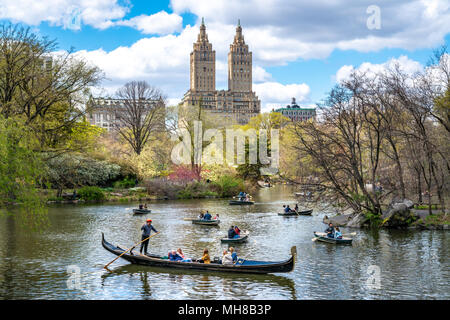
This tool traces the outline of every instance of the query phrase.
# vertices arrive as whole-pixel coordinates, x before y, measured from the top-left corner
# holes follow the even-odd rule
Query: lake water
[[[161,201],[149,203],[152,213],[138,216],[132,214],[132,208],[138,204],[74,205],[52,206],[49,210],[50,227],[43,233],[31,233],[20,228],[12,218],[0,217],[0,299],[276,299],[288,300],[297,299],[450,299],[449,235],[447,231],[394,231],[343,230],[357,233],[352,246],[339,246],[312,241],[314,231],[323,231],[326,226],[322,222],[323,216],[330,213],[314,207],[313,216],[285,217],[278,216],[283,204],[295,205],[294,190],[288,186],[260,189],[254,196],[255,206],[228,206],[228,200],[217,199]],[[101,247],[101,232],[108,241],[126,248],[139,241],[141,236],[140,226],[150,217],[159,234],[150,239],[149,252],[164,255],[171,249],[182,248],[187,257],[199,258],[204,248],[208,247],[211,257],[218,256],[229,246],[220,242],[230,225],[238,225],[240,229],[250,231],[248,242],[235,245],[239,257],[258,260],[278,261],[289,258],[291,246],[297,246],[298,258],[293,273],[256,275],[178,271],[131,265],[120,258],[110,266],[112,274],[102,267],[116,257]],[[220,213],[221,227],[198,226],[182,219],[196,217],[200,210],[208,209],[212,213]],[[75,277],[78,271],[82,277]]]

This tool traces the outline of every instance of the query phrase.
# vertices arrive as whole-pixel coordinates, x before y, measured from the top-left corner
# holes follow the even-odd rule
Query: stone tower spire
[[[239,92],[252,92],[252,53],[249,51],[248,46],[245,42],[242,32],[242,28],[240,24],[240,20],[238,20],[238,24],[236,28],[236,32],[233,43],[230,46],[230,51],[228,55],[228,86],[229,90]]]
[[[215,52],[212,48],[212,44],[208,40],[204,18],[202,18],[202,22],[200,26],[200,30],[197,41],[193,45],[193,50],[190,55],[190,89],[194,91],[215,91]]]

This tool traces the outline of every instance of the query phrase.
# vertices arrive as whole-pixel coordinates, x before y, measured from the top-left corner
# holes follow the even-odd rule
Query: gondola
[[[335,244],[352,244],[352,238],[348,238],[344,237],[341,239],[339,239],[327,237],[326,233],[322,232],[314,232],[314,235],[318,241]]]
[[[286,213],[278,213],[278,215],[283,216],[296,216],[303,215],[308,216],[312,215],[313,209],[309,209],[311,210],[298,211],[300,212],[293,211]]]
[[[142,214],[151,213],[151,210],[147,209],[133,209],[133,213],[136,214]]]
[[[192,224],[204,225],[213,226],[218,226],[220,222],[220,220],[213,220],[197,219],[193,219],[192,222]]]
[[[223,243],[241,243],[246,241],[248,237],[249,233],[248,231],[242,231],[240,237],[238,238],[231,238],[231,239],[227,237],[226,238],[222,238],[221,241]]]
[[[253,201],[237,200],[230,200],[229,203],[229,205],[253,205],[254,203]]]
[[[265,274],[270,273],[276,273],[291,272],[294,268],[297,253],[295,245],[291,249],[291,256],[288,260],[271,262],[272,261],[259,261],[240,259],[233,265],[222,265],[219,260],[215,260],[208,264],[196,262],[188,262],[172,261],[165,259],[161,256],[152,254],[143,255],[131,252],[123,253],[127,251],[106,241],[103,232],[102,234],[102,246],[108,251],[124,259],[133,264],[165,268],[169,268],[191,270],[214,271],[222,272],[245,273]]]

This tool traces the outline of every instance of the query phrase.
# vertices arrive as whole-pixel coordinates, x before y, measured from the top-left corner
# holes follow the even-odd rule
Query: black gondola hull
[[[288,260],[277,262],[253,261],[238,259],[244,262],[243,264],[225,265],[214,263],[207,264],[195,262],[185,262],[171,261],[167,259],[163,259],[159,256],[150,254],[146,256],[138,254],[129,253],[129,252],[124,253],[124,249],[115,246],[106,241],[102,233],[102,246],[108,251],[116,255],[133,264],[173,269],[180,269],[206,271],[228,272],[239,273],[252,273],[256,274],[279,273],[290,272],[294,269],[296,256],[296,247],[291,247],[291,256]]]

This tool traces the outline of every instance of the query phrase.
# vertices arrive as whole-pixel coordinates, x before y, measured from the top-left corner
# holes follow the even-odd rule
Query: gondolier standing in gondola
[[[148,237],[149,239],[152,229],[155,233],[159,232],[152,226],[152,221],[151,219],[147,219],[145,224],[141,227],[142,233],[142,240],[146,240],[142,242],[140,248],[140,253],[142,254],[143,249],[146,256],[149,241]]]

